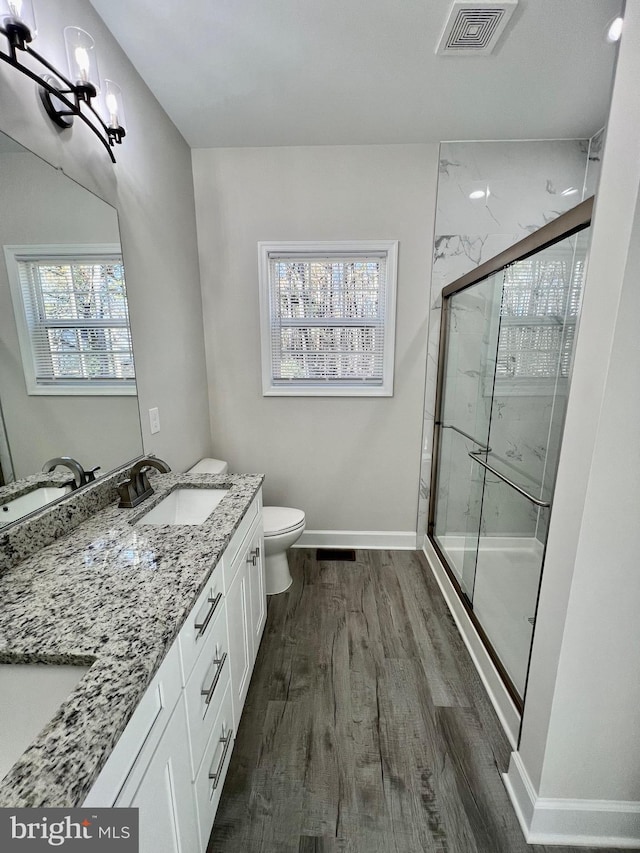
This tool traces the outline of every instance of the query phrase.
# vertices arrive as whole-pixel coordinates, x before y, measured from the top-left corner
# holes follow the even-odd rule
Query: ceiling
[[[619,12],[623,0],[521,0],[492,56],[438,57],[434,52],[451,6],[451,0],[193,0],[186,5],[154,0],[92,0],[92,3],[191,147],[404,143],[462,139],[587,138],[602,126],[606,117],[616,48],[604,39],[608,23]]]

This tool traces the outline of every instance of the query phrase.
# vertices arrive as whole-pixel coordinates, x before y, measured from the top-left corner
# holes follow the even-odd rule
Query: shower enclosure
[[[566,405],[573,350],[580,305],[592,202],[591,198],[444,289],[428,535],[517,707],[522,708]]]

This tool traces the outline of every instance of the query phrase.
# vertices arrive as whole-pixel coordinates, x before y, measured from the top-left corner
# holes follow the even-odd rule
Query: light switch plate
[[[149,409],[149,414],[150,430],[151,434],[157,434],[160,430],[160,426],[159,409],[156,407]]]

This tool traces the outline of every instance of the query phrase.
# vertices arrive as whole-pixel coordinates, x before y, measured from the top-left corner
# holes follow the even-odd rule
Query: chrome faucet
[[[133,508],[152,495],[154,491],[145,472],[146,468],[152,467],[163,473],[169,473],[171,469],[167,463],[155,457],[143,457],[134,464],[129,474],[129,479],[125,480],[117,485],[120,501],[118,505],[121,508]]]
[[[51,459],[46,462],[42,469],[43,473],[49,473],[59,466],[67,467],[73,474],[74,480],[72,488],[76,489],[95,479],[95,473],[97,467],[86,473],[81,464],[76,460],[71,457],[64,456]]]

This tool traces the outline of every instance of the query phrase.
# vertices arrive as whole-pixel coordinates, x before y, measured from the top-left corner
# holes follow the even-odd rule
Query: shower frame
[[[428,540],[435,551],[454,589],[516,708],[521,715],[524,705],[524,696],[520,696],[475,613],[472,604],[458,580],[447,557],[435,538],[435,520],[438,489],[438,479],[439,457],[442,429],[450,427],[442,421],[442,406],[447,353],[449,317],[449,298],[513,264],[557,243],[588,227],[592,217],[594,198],[590,197],[518,242],[443,288],[438,359],[435,410],[427,533]],[[511,487],[516,485],[501,476]],[[473,436],[463,433],[468,438],[475,442]],[[540,579],[544,569],[544,556]]]

